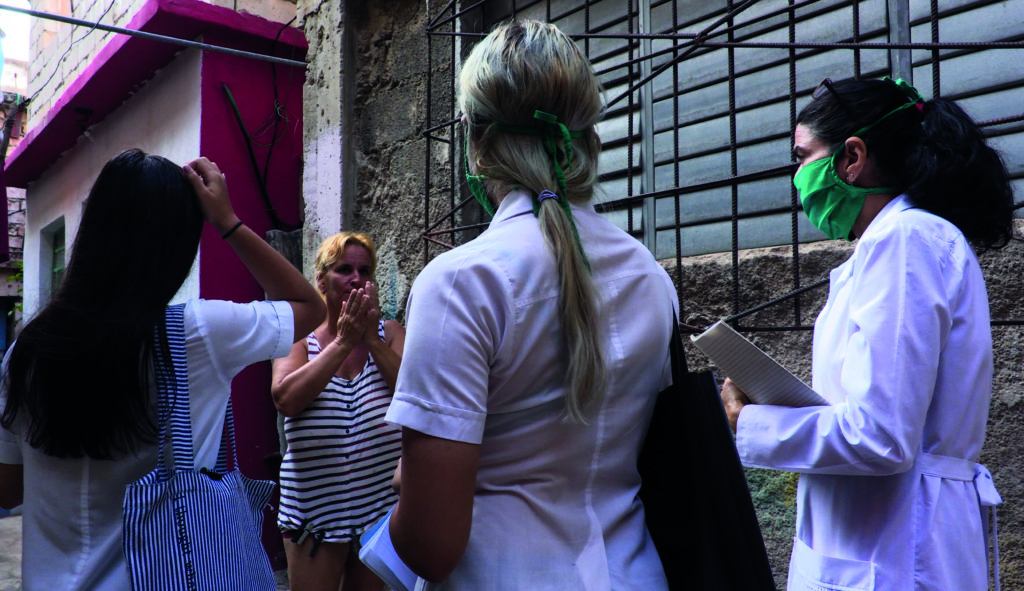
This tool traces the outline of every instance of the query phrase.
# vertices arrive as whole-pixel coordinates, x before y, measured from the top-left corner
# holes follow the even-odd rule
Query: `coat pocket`
[[[871,562],[827,556],[819,553],[797,538],[794,538],[794,545],[790,563],[787,587],[787,591],[873,591],[875,587],[875,564]]]

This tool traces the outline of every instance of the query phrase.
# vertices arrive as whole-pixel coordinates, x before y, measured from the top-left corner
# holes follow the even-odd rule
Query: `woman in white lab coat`
[[[1002,160],[986,143],[976,124],[954,102],[924,99],[910,85],[888,79],[822,83],[798,118],[792,151],[799,165],[794,181],[809,220],[831,238],[857,241],[852,258],[831,272],[829,297],[814,326],[813,386],[832,406],[793,408],[753,404],[727,379],[721,394],[745,465],[800,472],[796,529],[787,590],[987,590],[987,506],[1000,502],[987,470],[977,462],[983,443],[992,382],[992,353],[987,293],[974,248],[1000,248],[1011,238],[1013,196]]]

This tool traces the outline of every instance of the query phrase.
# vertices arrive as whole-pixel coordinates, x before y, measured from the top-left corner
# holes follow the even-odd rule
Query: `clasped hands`
[[[381,339],[377,333],[380,317],[380,307],[376,285],[371,281],[367,281],[365,286],[351,291],[346,301],[342,302],[342,308],[337,321],[337,332],[335,340],[339,345],[355,346],[361,342],[368,342]]]

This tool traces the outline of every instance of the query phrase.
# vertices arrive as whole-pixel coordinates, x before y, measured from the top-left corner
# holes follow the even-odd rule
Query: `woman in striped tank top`
[[[315,281],[327,304],[327,318],[309,337],[296,343],[288,356],[274,364],[272,394],[278,410],[284,415],[287,449],[281,469],[281,503],[278,524],[284,535],[292,591],[383,589],[383,583],[359,561],[352,542],[398,500],[389,483],[401,453],[400,430],[382,420],[393,395],[406,332],[395,320],[381,321],[374,277],[376,255],[374,242],[366,234],[345,232],[328,238],[319,248],[315,263]]]

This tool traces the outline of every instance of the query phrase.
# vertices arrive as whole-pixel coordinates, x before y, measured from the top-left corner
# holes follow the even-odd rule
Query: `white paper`
[[[389,524],[392,510],[360,537],[361,548],[358,555],[360,560],[395,591],[414,591],[417,587],[418,578],[399,557],[392,544],[389,531]]]
[[[753,403],[795,407],[830,405],[827,401],[798,378],[723,321],[719,321],[699,335],[691,336],[691,341],[710,358],[713,363],[743,391]]]

